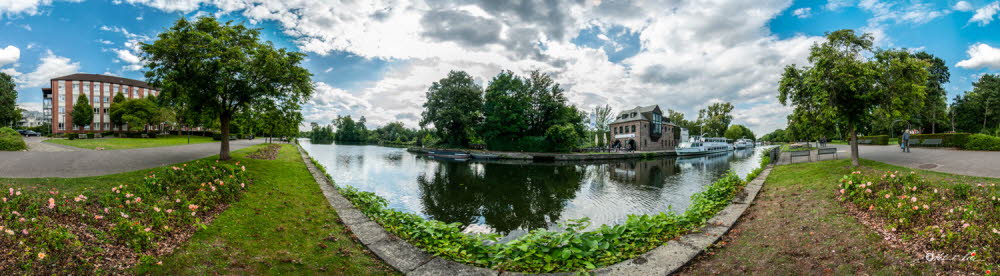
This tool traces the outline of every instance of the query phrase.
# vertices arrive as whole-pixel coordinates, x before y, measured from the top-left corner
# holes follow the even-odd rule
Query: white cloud
[[[20,102],[16,104],[17,107],[30,111],[42,111],[42,103],[40,102]]]
[[[152,40],[150,36],[132,33],[125,28],[116,26],[112,27],[106,26],[100,26],[99,30],[119,33],[125,36],[126,40],[123,44],[124,48],[110,49],[103,49],[106,51],[114,52],[116,55],[115,63],[124,63],[122,69],[128,71],[139,71],[145,64],[141,59],[137,53],[141,52],[141,43]],[[112,45],[113,43],[109,41],[99,39],[98,42],[108,45]]]
[[[334,69],[331,67],[329,67],[325,69],[324,72],[324,73],[328,73],[332,71]]]
[[[99,39],[98,38],[97,42],[107,45],[111,45],[114,43],[112,42],[107,40]]]
[[[828,10],[835,11],[845,7],[851,6],[854,2],[850,0],[829,0],[825,6],[823,7]]]
[[[127,70],[136,71],[143,67],[142,60],[137,56],[128,50],[122,49],[118,49],[113,51],[116,53],[119,60],[126,63],[126,64],[123,68]]]
[[[48,51],[45,56],[41,58],[39,64],[33,72],[24,74],[16,80],[20,86],[29,87],[40,87],[48,85],[51,79],[79,72],[80,66],[80,62],[74,62],[68,58],[55,55],[52,51]]]
[[[52,2],[52,0],[2,0],[0,3],[0,16],[5,14],[9,16],[14,15],[22,14],[33,15],[37,14],[39,6],[46,5],[50,5]]]
[[[970,46],[967,52],[969,58],[958,62],[955,66],[970,69],[990,68],[995,70],[1000,68],[1000,49],[992,47],[984,43],[977,43],[977,44]]]
[[[994,18],[1000,8],[1000,2],[993,2],[982,7],[978,9],[970,20],[969,23],[975,22],[982,26],[989,24]]]
[[[799,18],[807,18],[811,16],[811,8],[807,7],[805,8],[800,8],[793,11],[793,15]]]
[[[8,64],[12,64],[18,61],[20,57],[20,49],[12,45],[8,45],[8,46],[0,50],[0,67]]]
[[[126,0],[127,3],[135,5],[138,4],[146,5],[152,7],[169,12],[187,12],[192,11],[198,9],[200,5],[203,1],[197,0]]]
[[[960,11],[961,11],[965,12],[973,10],[975,8],[969,2],[965,1],[960,1],[956,3],[951,7],[955,10]]]
[[[307,120],[326,124],[338,115],[366,116],[372,126],[399,120],[412,128],[418,123],[427,88],[431,83],[445,77],[449,70],[465,70],[483,85],[498,72],[508,69],[520,74],[536,69],[552,75],[566,90],[570,101],[587,111],[598,105],[610,104],[617,110],[653,103],[694,116],[697,110],[714,101],[729,101],[750,107],[736,110],[739,120],[760,134],[784,126],[788,108],[781,108],[776,99],[778,77],[787,64],[804,64],[810,47],[819,37],[798,36],[782,39],[770,33],[767,23],[790,6],[788,0],[741,1],[721,3],[715,0],[643,1],[465,1],[460,3],[390,0],[374,1],[262,1],[246,2],[234,0],[193,1],[170,7],[150,1],[131,0],[132,4],[146,4],[169,11],[191,11],[202,5],[215,5],[224,13],[239,13],[253,22],[276,21],[303,51],[323,55],[340,50],[365,58],[393,61],[393,65],[375,81],[350,86],[359,88],[343,89],[318,81],[315,97],[302,108]],[[610,62],[605,51],[576,45],[570,41],[582,30],[597,27],[605,37],[616,37],[604,31],[618,26],[638,35],[640,52],[617,63]],[[830,1],[826,8],[849,6],[851,1]],[[900,14],[897,21],[920,22]],[[432,24],[446,20],[465,24]]]

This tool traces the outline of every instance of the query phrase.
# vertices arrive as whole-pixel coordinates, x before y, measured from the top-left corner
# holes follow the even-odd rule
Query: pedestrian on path
[[[910,132],[909,130],[904,130],[903,134],[902,135],[902,140],[901,144],[903,152],[910,152],[909,144]]]

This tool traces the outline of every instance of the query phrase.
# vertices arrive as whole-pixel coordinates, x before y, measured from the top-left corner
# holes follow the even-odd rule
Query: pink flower
[[[244,171],[245,171],[245,166],[241,166],[241,170]]]
[[[139,203],[143,200],[139,197],[137,197],[134,202],[137,203]]]
[[[7,233],[9,235],[13,235],[15,234],[14,231],[13,231],[9,229],[4,231],[6,232],[4,233]]]
[[[150,232],[151,230],[151,228],[145,228],[144,231],[146,232]]]
[[[198,205],[190,204],[189,204],[188,208],[193,211],[194,211],[200,207]]]
[[[891,195],[890,194],[886,194],[884,197],[887,199],[891,197]]]
[[[866,191],[864,192],[868,193],[872,193],[872,190],[870,189],[866,189]]]
[[[159,212],[160,212],[160,208],[159,208],[155,206],[153,207],[154,211]]]
[[[842,194],[846,193],[845,192],[845,189],[840,189],[839,193],[840,192]]]
[[[21,195],[21,191],[16,191],[15,194],[16,196],[20,196]]]
[[[176,203],[180,203],[180,199],[179,198],[175,200]]]
[[[100,215],[95,215],[94,218],[98,220],[103,219],[104,217]]]
[[[120,212],[120,215],[124,218],[128,218],[130,217],[126,214],[122,212]]]
[[[926,204],[924,204],[923,207],[925,209],[929,209],[929,206]]]
[[[191,212],[191,215],[194,216],[195,216],[196,212]]]
[[[23,229],[22,232],[22,234],[27,235],[29,234],[29,231],[27,229]]]
[[[916,202],[917,200],[917,198],[915,197],[911,197],[911,202]]]
[[[44,253],[38,253],[38,258],[39,260],[44,259],[47,255]]]
[[[109,209],[108,208],[104,208],[103,210],[105,214],[109,213]]]
[[[22,217],[23,218],[19,218],[19,222],[23,222],[22,223],[26,221],[26,219]]]
[[[12,196],[14,195],[14,190],[13,188],[9,188],[9,195]]]
[[[48,201],[48,207],[49,209],[53,209],[55,206],[55,200],[53,198],[49,198]]]
[[[173,212],[173,210],[171,209],[167,209],[166,212],[167,213],[169,214]]]
[[[20,216],[20,213],[17,211],[12,211],[11,213],[17,216]]]
[[[132,194],[128,193],[126,194],[126,198],[131,198],[132,196]]]
[[[919,209],[919,207],[917,206],[913,206],[912,209],[915,210]]]
[[[968,227],[971,226],[969,223],[964,223],[962,227],[963,229]]]
[[[243,183],[241,183],[241,188],[245,188],[245,184]]]
[[[7,201],[8,201],[6,197],[3,197],[2,199],[5,204]]]

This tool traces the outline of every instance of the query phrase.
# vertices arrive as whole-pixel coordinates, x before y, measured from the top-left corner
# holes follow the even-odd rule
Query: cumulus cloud
[[[1000,49],[992,47],[984,43],[977,43],[977,44],[970,46],[967,52],[969,58],[958,62],[956,66],[969,69],[991,68],[995,70],[1000,68]]]
[[[0,17],[1,19],[3,14],[9,16],[21,14],[33,15],[37,14],[40,6],[50,5],[52,2],[52,0],[4,0],[0,2]]]
[[[130,0],[131,4],[143,4],[169,11],[192,11],[207,5],[214,5],[223,13],[237,13],[253,22],[272,21],[277,23],[302,51],[323,55],[341,51],[366,58],[396,61],[379,80],[337,88],[337,84],[317,82],[315,97],[302,108],[307,121],[327,123],[338,115],[364,116],[374,126],[398,120],[411,127],[417,126],[428,85],[448,75],[449,70],[465,70],[484,86],[498,72],[508,69],[520,74],[536,69],[552,75],[566,90],[570,101],[588,111],[598,105],[610,104],[617,110],[655,103],[694,116],[698,109],[717,101],[732,101],[749,107],[736,110],[737,123],[745,124],[759,134],[784,126],[788,108],[776,108],[777,82],[784,65],[805,63],[809,48],[819,37],[798,36],[782,39],[770,33],[767,23],[791,5],[787,0],[741,1],[720,4],[713,0],[638,1],[413,1],[391,0],[354,1],[251,1],[229,0],[191,1],[171,6],[151,0]],[[611,62],[605,50],[577,45],[571,41],[582,31],[595,28],[600,31],[595,37],[616,37],[605,30],[618,29],[638,36],[636,55]],[[825,8],[847,6],[851,1],[830,1]],[[908,22],[924,22],[902,14],[891,18]],[[118,58],[127,63],[127,55]]]
[[[811,16],[811,8],[807,7],[805,8],[800,8],[793,11],[793,15],[799,18],[807,18]]]
[[[842,8],[850,6],[854,3],[850,0],[829,0],[825,6],[824,7],[825,9],[833,11],[836,11]]]
[[[970,3],[966,1],[960,1],[956,3],[951,7],[955,10],[965,12],[973,10],[974,8],[971,3]]]
[[[16,80],[20,86],[29,87],[40,87],[48,85],[51,79],[79,72],[80,66],[80,62],[74,62],[68,58],[55,55],[52,51],[47,51],[46,55],[41,58],[39,64],[33,72],[24,74]]]
[[[8,64],[12,64],[18,61],[20,57],[20,49],[12,45],[8,45],[8,46],[0,50],[0,67]]]
[[[128,71],[137,71],[142,68],[145,64],[138,55],[141,50],[141,43],[151,40],[150,36],[143,35],[129,32],[126,28],[115,26],[100,26],[99,29],[103,31],[115,32],[125,36],[126,41],[122,44],[123,48],[104,49],[115,53],[117,59],[114,61],[117,63],[124,63],[122,69]],[[99,39],[98,42],[107,45],[112,45],[113,43],[109,41]]]
[[[988,25],[994,18],[1000,8],[1000,2],[993,2],[982,7],[978,9],[968,23],[977,23],[981,26]]]

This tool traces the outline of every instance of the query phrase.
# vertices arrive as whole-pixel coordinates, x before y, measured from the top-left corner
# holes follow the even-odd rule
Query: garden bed
[[[252,181],[239,163],[196,161],[151,171],[139,179],[107,189],[91,190],[68,193],[56,188],[26,187],[8,184],[0,185],[3,197],[0,207],[0,246],[5,249],[0,256],[0,267],[18,274],[86,274],[125,270],[141,262],[154,262],[156,256],[168,253],[198,229],[210,221],[230,203],[239,199]]]
[[[278,153],[282,146],[275,144],[270,144],[261,148],[254,152],[247,155],[247,158],[263,160],[273,160],[277,157]]]

